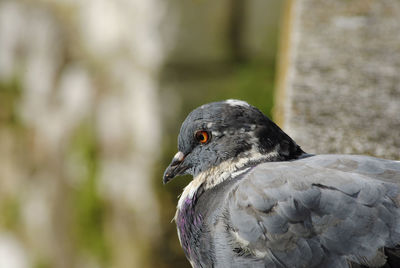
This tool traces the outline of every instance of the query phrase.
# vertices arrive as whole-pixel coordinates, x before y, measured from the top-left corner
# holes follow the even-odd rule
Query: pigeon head
[[[181,127],[178,139],[178,147],[179,151],[174,157],[164,174],[163,183],[167,182],[179,175],[189,174],[195,177],[199,174],[208,170],[217,168],[223,163],[229,162],[234,167],[231,171],[268,161],[283,161],[298,158],[303,152],[299,146],[275,124],[260,111],[256,108],[243,101],[235,100],[209,103],[201,106],[192,111],[186,118]]]

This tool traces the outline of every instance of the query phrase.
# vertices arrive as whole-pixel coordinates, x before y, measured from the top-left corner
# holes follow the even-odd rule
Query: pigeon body
[[[175,217],[179,240],[192,267],[400,267],[400,162],[365,156],[345,155],[308,155],[287,135],[257,109],[243,101],[229,100],[204,105],[191,112],[182,125],[178,139],[178,152],[164,174],[164,183],[179,175],[191,174],[194,178],[184,190],[179,200]]]

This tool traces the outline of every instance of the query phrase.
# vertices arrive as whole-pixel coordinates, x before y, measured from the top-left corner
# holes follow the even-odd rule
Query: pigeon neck
[[[179,200],[177,208],[179,212],[186,200],[192,198],[196,194],[198,190],[201,186],[205,191],[212,188],[226,180],[229,180],[237,177],[248,171],[253,167],[260,163],[265,162],[271,162],[278,161],[282,160],[277,150],[267,153],[263,154],[255,150],[251,150],[244,155],[231,159],[225,161],[216,166],[210,168],[196,175],[193,179],[185,188]]]

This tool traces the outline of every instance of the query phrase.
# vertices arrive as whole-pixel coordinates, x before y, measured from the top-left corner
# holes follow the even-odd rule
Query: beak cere
[[[184,155],[183,153],[179,151],[180,152],[177,152],[173,158],[171,165],[177,164],[181,163],[184,159]]]
[[[180,152],[176,153],[172,160],[170,164],[167,168],[164,173],[163,179],[163,183],[165,184],[174,178],[175,176],[180,175],[182,174],[180,173],[184,171],[188,168],[182,165],[182,164],[185,158],[185,156],[182,152],[178,151]]]

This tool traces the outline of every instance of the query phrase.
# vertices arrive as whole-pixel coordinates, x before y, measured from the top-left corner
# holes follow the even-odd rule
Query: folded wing
[[[270,267],[348,267],[349,262],[376,267],[384,265],[387,258],[382,250],[384,247],[394,249],[400,242],[400,162],[360,156],[326,155],[319,155],[292,162],[265,163],[257,166],[233,188],[226,200],[226,227],[232,238],[232,249],[238,258],[248,258],[262,262]]]

